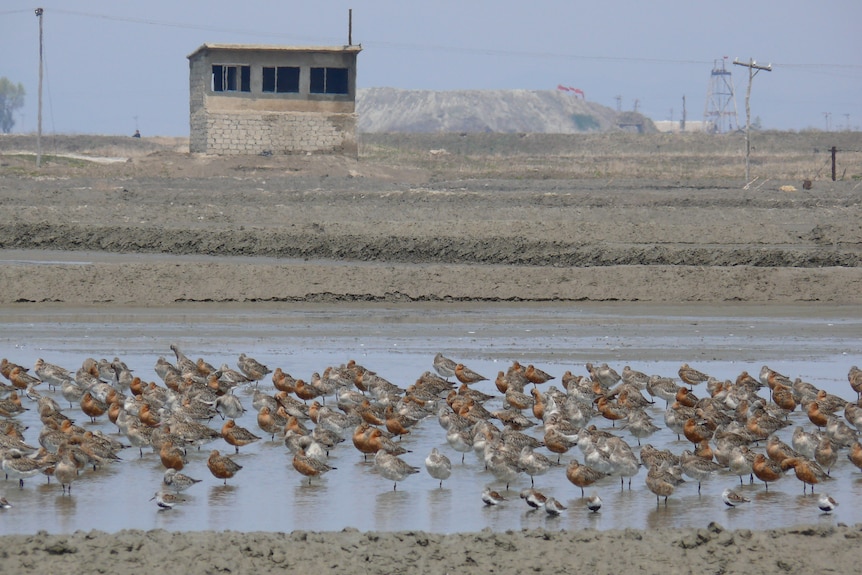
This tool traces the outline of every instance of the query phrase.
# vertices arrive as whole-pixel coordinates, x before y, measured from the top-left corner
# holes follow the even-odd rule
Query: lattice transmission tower
[[[714,133],[728,133],[738,129],[738,117],[731,71],[726,68],[725,63],[726,57],[721,60],[715,60],[713,68],[711,72],[704,113],[704,123],[706,131]]]

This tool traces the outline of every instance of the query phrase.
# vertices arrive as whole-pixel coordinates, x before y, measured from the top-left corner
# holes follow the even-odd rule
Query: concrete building
[[[330,47],[300,47],[224,44],[204,44],[188,56],[190,69],[190,152],[219,155],[244,154],[339,153],[357,155],[355,133],[357,118],[355,111],[357,56],[361,49],[358,45]]]

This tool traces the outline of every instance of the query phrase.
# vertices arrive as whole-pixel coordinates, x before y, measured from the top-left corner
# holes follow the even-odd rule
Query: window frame
[[[210,91],[216,93],[251,93],[251,65],[245,64],[212,64],[211,68]]]
[[[349,75],[350,71],[349,67],[321,66],[310,67],[309,94],[322,95],[349,95],[350,91],[350,86]],[[337,72],[340,76],[343,72],[343,77],[334,77]]]
[[[261,93],[266,94],[296,94],[300,93],[301,66],[261,66],[262,75],[261,88]],[[267,71],[272,70],[271,89],[268,90]]]

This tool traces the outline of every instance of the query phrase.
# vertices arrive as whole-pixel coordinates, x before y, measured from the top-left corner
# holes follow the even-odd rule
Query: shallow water
[[[564,304],[486,305],[194,305],[165,308],[83,308],[14,306],[0,312],[0,356],[30,367],[38,357],[75,371],[86,357],[122,358],[143,380],[160,382],[152,369],[159,355],[174,360],[169,344],[176,343],[189,357],[234,367],[240,352],[301,378],[353,359],[404,388],[432,367],[432,358],[439,350],[491,378],[516,360],[534,364],[558,378],[566,370],[585,375],[585,362],[606,362],[621,372],[624,365],[651,374],[674,376],[683,361],[720,379],[735,379],[743,369],[756,375],[764,364],[792,378],[799,377],[846,399],[855,397],[846,379],[850,366],[862,364],[862,310],[858,307],[801,306],[684,306]],[[435,417],[424,420],[402,442],[411,452],[403,458],[423,470],[393,487],[347,441],[331,452],[330,464],[338,468],[310,483],[293,469],[286,447],[258,430],[249,389],[237,391],[248,411],[238,422],[265,439],[243,448],[235,458],[244,468],[226,486],[210,475],[205,463],[210,448],[233,454],[222,439],[191,453],[184,473],[203,480],[182,495],[188,500],[169,511],[160,511],[149,498],[160,488],[163,468],[156,453],[122,450],[123,461],[95,472],[83,472],[65,497],[56,481],[47,484],[44,477],[29,478],[20,490],[15,480],[0,481],[0,490],[15,506],[0,513],[0,533],[69,532],[80,529],[261,530],[419,530],[446,532],[532,528],[599,529],[705,526],[711,520],[730,528],[765,528],[818,521],[862,523],[862,511],[854,504],[862,494],[862,474],[841,453],[831,481],[815,490],[832,494],[841,504],[832,516],[822,516],[816,506],[817,495],[805,494],[792,472],[766,490],[761,482],[740,487],[738,477],[720,474],[704,481],[700,496],[694,480],[679,487],[666,505],[657,506],[655,496],[646,489],[644,469],[621,491],[618,478],[608,478],[592,486],[605,500],[600,514],[588,513],[577,489],[565,478],[565,464],[573,457],[584,458],[576,447],[562,457],[563,465],[536,479],[536,488],[569,507],[558,519],[530,510],[517,495],[530,481],[525,475],[509,488],[509,501],[495,508],[484,507],[479,496],[485,484],[504,491],[472,452],[462,466],[459,454],[450,448]],[[424,458],[436,446],[453,460],[453,474],[440,488],[424,469]],[[677,453],[691,446],[664,428],[647,440],[658,448],[669,447]],[[718,496],[725,487],[735,487],[753,500],[741,508],[727,509]],[[35,446],[41,426],[34,408],[19,418],[30,425],[24,437]],[[76,406],[71,412],[79,424],[115,434],[116,428],[104,417],[92,425]],[[813,427],[799,410],[779,436],[788,443],[794,426]],[[649,410],[657,425],[663,425],[664,404],[660,401]],[[488,393],[498,393],[490,381],[474,387]],[[614,432],[609,422],[597,417],[591,423]],[[615,430],[636,448],[637,442],[624,431]],[[500,398],[486,404],[490,410],[501,408]],[[260,388],[273,392],[268,378]],[[541,437],[541,428],[529,432]]]

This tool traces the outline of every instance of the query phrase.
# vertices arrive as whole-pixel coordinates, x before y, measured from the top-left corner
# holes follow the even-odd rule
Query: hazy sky
[[[358,60],[358,88],[389,87],[432,90],[483,89],[553,90],[559,84],[583,89],[587,99],[611,107],[634,108],[655,120],[679,120],[685,95],[688,120],[703,120],[713,61],[726,57],[733,74],[740,125],[744,125],[744,99],[748,69],[730,64],[735,58],[773,64],[773,72],[760,72],[753,81],[752,117],[759,117],[765,129],[860,129],[862,118],[862,0],[717,0],[709,3],[697,0],[607,0],[603,2],[496,0],[375,1],[151,0],[134,2],[118,0],[4,0],[0,5],[0,75],[26,86],[26,106],[18,116],[14,132],[36,132],[37,121],[38,67],[38,21],[33,9],[43,7],[44,52],[43,133],[131,134],[137,126],[145,135],[188,135],[188,55],[205,42],[299,45],[346,45],[349,7],[353,9],[353,42],[364,46]]]

